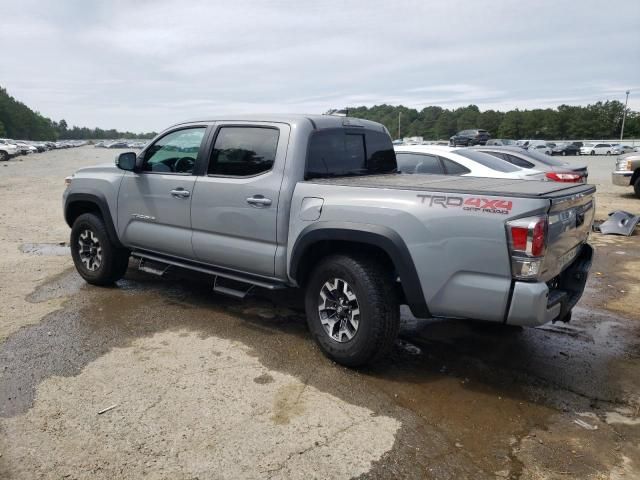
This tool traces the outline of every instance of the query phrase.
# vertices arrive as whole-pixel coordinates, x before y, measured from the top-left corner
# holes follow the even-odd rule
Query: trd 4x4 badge
[[[461,208],[468,211],[474,211],[486,213],[509,214],[513,206],[513,202],[509,200],[499,199],[491,199],[479,197],[471,197],[467,198],[455,196],[418,194],[417,197],[421,199],[421,204],[426,204],[430,207],[438,205],[444,208]]]

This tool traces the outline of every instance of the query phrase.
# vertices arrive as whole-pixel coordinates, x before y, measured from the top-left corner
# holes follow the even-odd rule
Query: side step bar
[[[242,298],[255,286],[271,290],[287,288],[287,285],[279,281],[260,277],[255,277],[234,272],[230,272],[226,270],[193,263],[188,261],[178,260],[151,253],[136,251],[131,252],[132,257],[140,259],[142,268],[139,270],[158,275],[163,275],[167,270],[169,266],[174,266],[215,276],[249,285],[246,291],[218,284],[217,277],[214,286],[214,291]],[[162,270],[144,265],[144,260],[165,265],[166,269]]]

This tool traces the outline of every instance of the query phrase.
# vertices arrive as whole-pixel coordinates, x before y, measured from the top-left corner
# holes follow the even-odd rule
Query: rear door
[[[140,173],[126,172],[120,187],[118,198],[118,228],[119,236],[125,245],[132,247],[189,259],[194,258],[191,242],[191,220],[190,215],[191,197],[195,183],[194,166],[203,153],[203,142],[207,128],[206,124],[173,129],[157,140],[141,153],[142,159],[142,167]]]
[[[208,159],[205,175],[197,178],[191,206],[192,242],[196,260],[209,264],[264,276],[273,276],[277,241],[276,228],[280,188],[282,180],[290,131],[289,125],[276,123],[250,122],[227,123],[221,122],[216,124],[216,132]]]

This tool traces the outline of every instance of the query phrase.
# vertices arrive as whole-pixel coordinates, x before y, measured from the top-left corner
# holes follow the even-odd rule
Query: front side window
[[[161,138],[148,148],[145,154],[142,170],[146,172],[165,173],[169,174],[173,173],[188,174],[192,173],[196,160],[206,129],[205,127],[196,127],[175,131],[168,134]]]
[[[221,127],[217,135],[209,163],[208,175],[217,175],[243,177],[258,175],[272,169],[275,161],[279,136],[279,130],[275,128],[255,127]]]

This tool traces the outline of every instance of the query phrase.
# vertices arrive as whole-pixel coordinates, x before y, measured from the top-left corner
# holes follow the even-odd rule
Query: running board
[[[144,272],[155,275],[163,277],[169,269],[170,265],[165,264],[161,264],[162,268],[157,268],[153,266],[148,265],[148,259],[143,258],[139,258],[138,270]]]
[[[255,285],[250,284],[243,282],[239,282],[234,280],[224,279],[220,280],[221,277],[216,276],[214,282],[213,291],[217,293],[233,297],[240,299],[244,299],[253,289]],[[223,284],[226,280],[227,284]]]
[[[226,270],[194,263],[187,261],[178,260],[151,253],[137,251],[133,251],[131,255],[136,258],[166,265],[167,267],[164,271],[143,265],[144,268],[152,269],[157,272],[165,273],[169,266],[174,266],[223,278],[250,285],[252,287],[247,289],[243,296],[237,298],[244,298],[251,288],[255,286],[271,290],[287,288],[287,285],[276,280],[271,280],[267,278],[255,277],[239,273],[226,271]],[[227,290],[243,293],[243,291],[235,288],[231,288],[223,286],[217,287],[223,291],[217,290],[214,284],[214,290],[230,294]],[[156,274],[155,272],[148,272]]]

